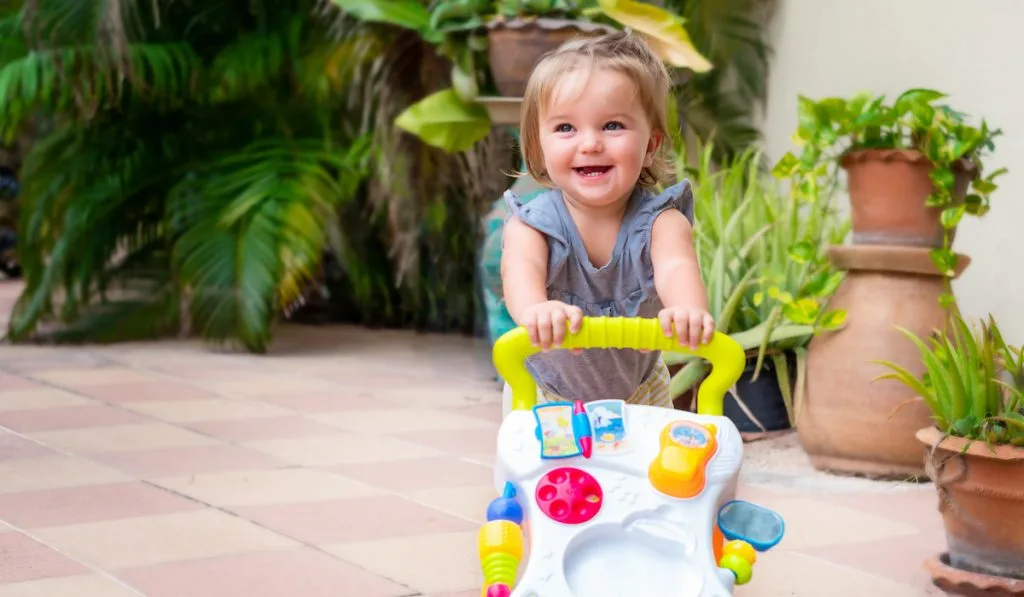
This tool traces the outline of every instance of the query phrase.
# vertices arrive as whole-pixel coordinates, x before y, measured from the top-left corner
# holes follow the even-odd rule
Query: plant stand
[[[808,347],[806,397],[797,414],[798,438],[816,468],[829,472],[887,479],[925,478],[920,444],[914,436],[919,429],[931,425],[930,411],[906,386],[895,382],[872,381],[885,370],[871,361],[886,360],[899,364],[917,376],[924,371],[916,348],[893,326],[900,326],[922,337],[943,326],[947,316],[937,300],[944,291],[944,280],[931,261],[927,248],[874,245],[831,246],[829,253],[834,264],[848,273],[831,302],[831,308],[846,309],[852,314],[844,330],[815,337]],[[959,256],[958,277],[970,262],[966,256]]]

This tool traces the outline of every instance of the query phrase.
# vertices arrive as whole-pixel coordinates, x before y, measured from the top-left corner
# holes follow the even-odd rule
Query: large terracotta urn
[[[924,372],[917,347],[894,326],[901,326],[922,338],[943,327],[947,314],[938,301],[946,286],[924,246],[845,245],[830,247],[830,259],[848,273],[830,303],[830,308],[847,310],[849,314],[845,329],[816,336],[808,346],[806,396],[798,411],[798,438],[816,468],[829,472],[885,479],[926,478],[917,431],[932,424],[929,410],[904,384],[890,380],[874,380],[888,369],[871,361],[886,360],[899,364],[917,376]],[[969,263],[967,256],[959,255],[958,276]]]

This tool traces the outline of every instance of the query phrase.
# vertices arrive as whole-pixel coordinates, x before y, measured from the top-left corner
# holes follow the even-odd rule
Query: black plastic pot
[[[789,417],[780,387],[773,359],[765,357],[757,380],[753,380],[757,358],[754,354],[748,357],[745,369],[736,385],[739,402],[731,392],[726,394],[724,402],[724,415],[733,421],[741,433],[757,433],[790,429]],[[794,372],[790,371],[790,378],[792,381]],[[787,362],[792,363],[791,359],[787,358]]]

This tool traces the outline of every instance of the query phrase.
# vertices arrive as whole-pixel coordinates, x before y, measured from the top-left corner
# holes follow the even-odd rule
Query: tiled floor
[[[484,345],[462,338],[416,336],[401,332],[284,326],[271,356],[261,357],[215,351],[191,340],[81,347],[0,346],[0,597],[319,597],[478,596],[481,583],[474,541],[487,503],[494,496],[490,466],[500,408]],[[783,513],[789,533],[777,550],[760,556],[753,583],[736,591],[746,597],[876,596],[905,597],[935,594],[921,566],[924,557],[946,548],[931,486],[909,486],[833,478],[812,472],[792,438],[751,444],[740,494]],[[0,281],[0,320],[8,312],[18,286]]]

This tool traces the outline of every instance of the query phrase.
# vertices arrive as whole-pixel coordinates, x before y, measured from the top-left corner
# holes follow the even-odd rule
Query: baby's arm
[[[570,322],[573,333],[578,331],[582,320],[582,309],[557,301],[548,301],[546,288],[548,248],[545,236],[513,216],[509,218],[504,227],[501,265],[502,287],[507,310],[516,323],[526,327],[532,343],[545,349],[561,343],[565,338],[566,321]]]
[[[659,214],[653,225],[651,235],[651,259],[653,267],[655,288],[665,308],[658,315],[666,335],[672,335],[673,323],[680,342],[688,342],[692,349],[700,343],[710,342],[714,331],[714,320],[708,312],[708,301],[693,243],[692,229],[685,215],[678,210],[670,209]]]

